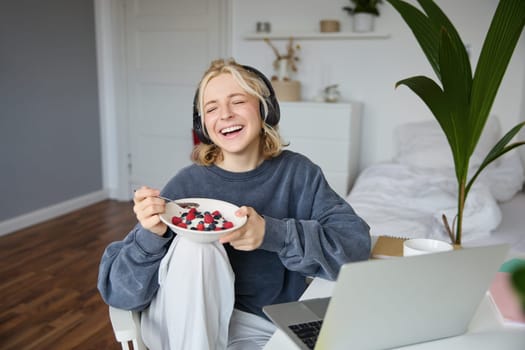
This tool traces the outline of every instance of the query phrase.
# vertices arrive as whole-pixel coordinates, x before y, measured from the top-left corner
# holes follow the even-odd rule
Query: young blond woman
[[[277,100],[268,79],[254,68],[241,65],[232,60],[218,60],[213,62],[202,78],[194,100],[194,129],[202,142],[193,151],[194,164],[183,169],[172,178],[161,191],[147,187],[138,188],[134,196],[134,211],[138,220],[136,227],[121,241],[110,244],[102,257],[98,286],[106,303],[120,308],[138,310],[146,309],[158,290],[157,274],[160,263],[175,235],[159,218],[165,207],[165,202],[155,196],[161,194],[170,198],[207,197],[230,202],[240,207],[237,215],[248,217],[246,225],[222,238],[235,278],[235,302],[229,330],[228,349],[261,349],[276,329],[262,313],[262,306],[297,300],[306,289],[305,276],[335,279],[343,263],[368,259],[370,251],[369,227],[354,211],[348,203],[329,186],[320,168],[303,155],[283,149],[284,144],[278,132],[280,114]]]

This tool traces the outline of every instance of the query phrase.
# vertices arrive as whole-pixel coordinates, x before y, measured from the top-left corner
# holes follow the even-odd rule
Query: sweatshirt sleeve
[[[102,297],[107,304],[120,308],[130,310],[143,310],[148,306],[158,289],[158,269],[161,261],[166,253],[175,234],[168,230],[163,238],[145,229],[138,223],[133,230],[126,236],[124,240],[111,243],[106,249],[103,254],[99,268],[98,287]]]
[[[305,215],[297,215],[302,219],[292,218],[279,219],[265,216],[266,227],[264,240],[260,248],[277,253],[285,266],[290,270],[297,271],[309,276],[335,280],[342,264],[368,259],[370,255],[371,243],[368,224],[358,216],[350,205],[330,188],[320,170],[319,170],[308,186],[304,186],[305,191],[297,202],[298,211],[309,213]]]

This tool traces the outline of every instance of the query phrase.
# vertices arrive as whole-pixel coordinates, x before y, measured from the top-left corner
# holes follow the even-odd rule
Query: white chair
[[[109,311],[110,319],[116,340],[121,343],[122,350],[130,350],[130,342],[132,345],[131,350],[148,350],[143,341],[141,335],[140,312],[125,310],[109,306]],[[315,279],[307,276],[306,280],[308,285]]]
[[[120,342],[123,350],[130,350],[129,344],[132,343],[132,350],[147,350],[147,349],[142,340],[141,335],[140,316],[140,312],[129,311],[109,306],[109,313],[111,322],[115,336],[118,342]]]

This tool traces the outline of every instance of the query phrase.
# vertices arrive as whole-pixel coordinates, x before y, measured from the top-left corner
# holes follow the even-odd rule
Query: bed
[[[425,237],[449,240],[441,216],[445,215],[451,224],[456,214],[457,183],[454,173],[452,156],[444,135],[435,120],[428,121],[403,124],[396,129],[394,137],[397,152],[391,161],[375,164],[364,169],[359,175],[347,199],[356,211],[360,215],[370,224],[372,236],[386,235],[410,238]],[[523,189],[525,178],[523,166],[517,151],[513,150],[501,157],[485,169],[469,192],[464,212],[463,237],[462,243],[466,246],[496,242],[509,242],[516,253],[525,253],[525,196]],[[488,121],[483,134],[471,159],[469,174],[472,175],[490,149],[502,136],[500,124],[497,118],[492,116]]]

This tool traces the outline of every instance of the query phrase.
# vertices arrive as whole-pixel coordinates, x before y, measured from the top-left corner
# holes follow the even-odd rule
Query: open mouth
[[[236,134],[242,130],[244,128],[240,125],[234,125],[220,130],[220,133],[225,136],[230,136]]]

